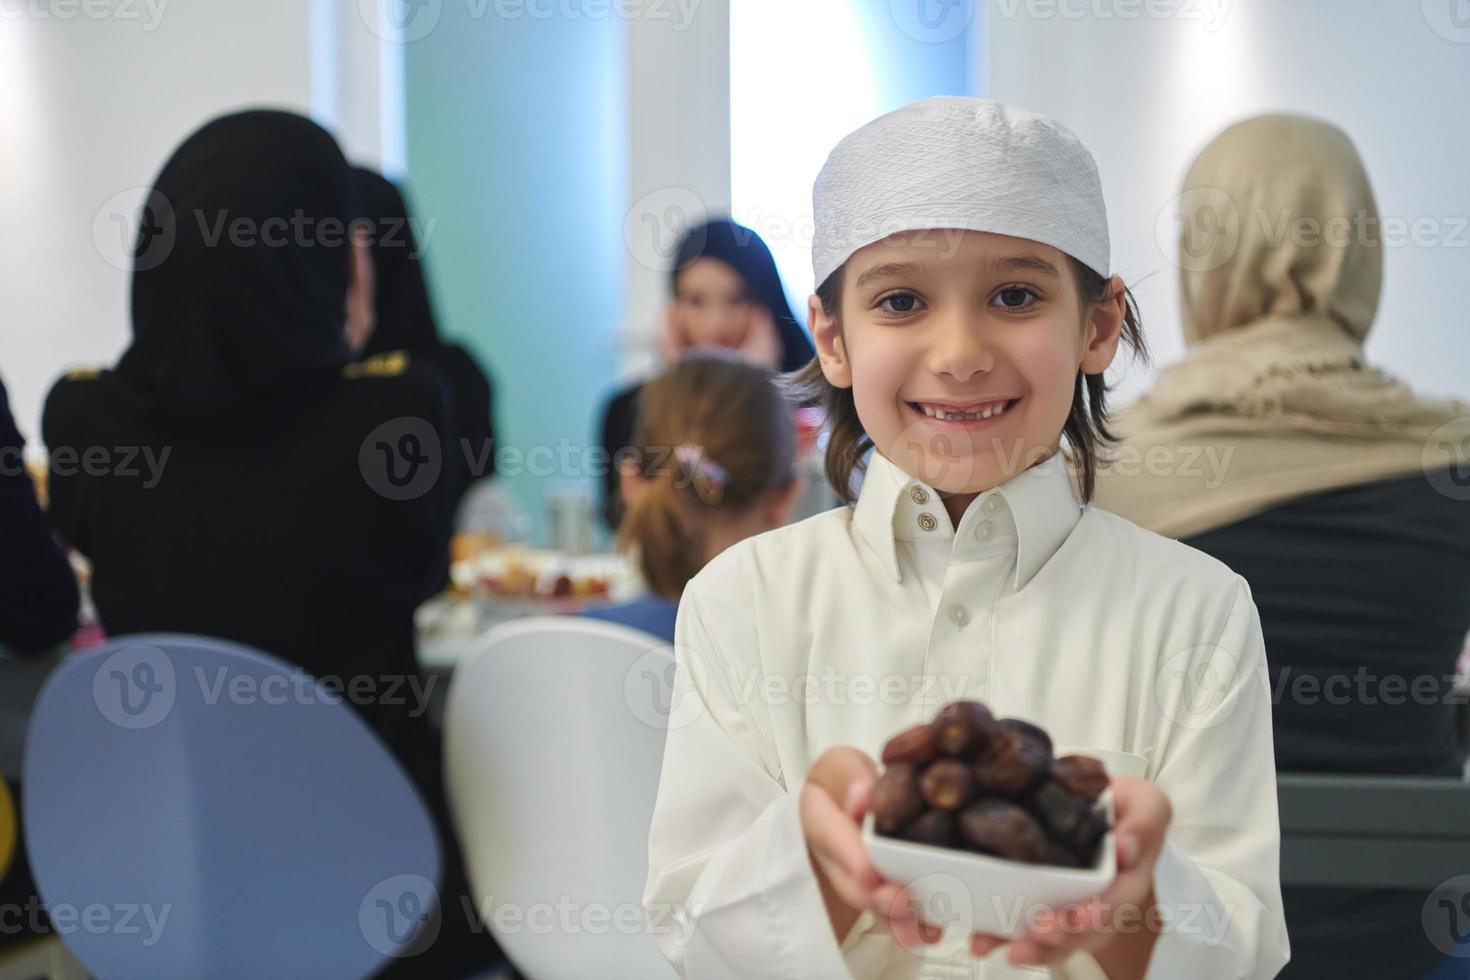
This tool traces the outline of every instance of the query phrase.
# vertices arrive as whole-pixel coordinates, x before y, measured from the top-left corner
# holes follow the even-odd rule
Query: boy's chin
[[[942,495],[949,496],[979,494],[1004,482],[1006,478],[996,460],[990,459],[952,457],[941,459],[931,457],[923,459],[911,459],[904,469]]]
[[[991,452],[978,452],[969,456],[922,457],[912,454],[904,469],[945,496],[976,495],[1002,485],[1053,452],[1039,448],[1032,452],[1015,454],[1014,459],[1006,460]]]

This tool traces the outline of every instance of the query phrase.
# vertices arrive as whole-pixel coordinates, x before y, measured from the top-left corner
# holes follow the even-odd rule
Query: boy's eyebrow
[[[993,268],[1008,271],[1032,271],[1056,279],[1061,278],[1060,272],[1053,263],[1033,254],[1009,256],[995,260],[991,264]]]
[[[865,271],[856,279],[855,288],[859,289],[872,282],[921,274],[926,269],[926,264],[915,262],[892,262],[881,264]]]
[[[1025,254],[1007,256],[991,260],[985,264],[998,271],[1030,271],[1055,279],[1060,279],[1062,275],[1053,263],[1035,254]],[[922,274],[927,268],[927,264],[915,262],[891,262],[878,265],[862,273],[855,282],[855,288],[860,289],[869,284],[887,279],[908,277]]]

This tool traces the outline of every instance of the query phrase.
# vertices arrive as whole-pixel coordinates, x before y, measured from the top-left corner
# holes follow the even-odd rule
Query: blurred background
[[[1458,0],[1201,0],[1197,3],[880,0],[607,0],[264,0],[248,3],[7,0],[0,23],[0,189],[7,218],[0,230],[7,382],[21,431],[36,434],[42,396],[62,368],[111,362],[127,341],[125,236],[146,188],[181,135],[226,109],[263,103],[305,111],[336,133],[349,156],[402,179],[412,203],[444,332],[470,346],[495,377],[501,446],[591,445],[597,410],[613,385],[655,364],[655,320],[667,294],[666,271],[681,228],[702,213],[730,213],[770,243],[798,314],[810,290],[810,189],[817,170],[836,139],[878,113],[931,94],[974,94],[1008,101],[1061,119],[1095,152],[1104,182],[1117,272],[1135,289],[1159,363],[1180,354],[1169,203],[1192,156],[1224,125],[1257,112],[1286,110],[1324,116],[1353,135],[1385,216],[1403,224],[1388,252],[1380,324],[1368,343],[1372,358],[1429,391],[1464,393],[1469,344],[1457,284],[1470,268],[1469,120],[1460,109],[1470,78],[1470,21]],[[544,534],[545,494],[592,481],[577,473],[507,475],[506,482]],[[1123,401],[1148,386],[1144,372],[1120,372]]]
[[[294,968],[326,949],[296,881],[337,883],[351,912],[339,962],[358,963],[357,976],[590,976],[605,961],[636,977],[668,974],[641,934],[611,954],[583,930],[554,934],[555,949],[515,929],[487,928],[487,909],[398,934],[367,909],[420,921],[436,898],[525,893],[570,854],[636,910],[664,725],[673,705],[667,650],[681,589],[705,562],[736,540],[811,515],[838,503],[823,479],[824,416],[778,395],[767,369],[808,359],[813,181],[835,142],[877,115],[932,95],[983,96],[1046,114],[1069,126],[1095,155],[1109,212],[1113,270],[1133,289],[1153,359],[1107,375],[1125,406],[1190,357],[1180,308],[1180,235],[1213,239],[1222,215],[1180,197],[1194,158],[1229,125],[1264,112],[1326,119],[1350,137],[1372,186],[1384,274],[1374,328],[1353,364],[1401,378],[1423,399],[1391,464],[1332,430],[1298,479],[1248,515],[1222,509],[1203,525],[1148,525],[1223,559],[1252,584],[1272,674],[1294,976],[1463,977],[1470,963],[1470,473],[1463,461],[1431,465],[1433,445],[1470,456],[1470,0],[0,0],[0,369],[15,427],[0,426],[0,465],[13,447],[25,455],[27,478],[1,468],[0,600],[32,632],[0,636],[0,978],[85,976],[57,942],[20,947],[62,931],[76,952],[89,940],[42,908],[42,870],[83,894],[126,894],[138,871],[183,855],[246,889],[219,919],[190,866],[159,889],[184,917],[177,942],[208,936],[209,962],[243,964],[259,952],[227,927],[290,906],[300,933],[275,939]],[[114,365],[133,340],[130,295],[146,195],[179,143],[210,119],[245,107],[286,109],[312,118],[334,137],[349,162],[386,174],[405,197],[441,340],[422,361],[454,348],[459,369],[426,394],[390,351],[354,348],[318,378],[322,389],[255,430],[119,429],[117,404],[87,401],[70,372]],[[624,519],[653,472],[618,472],[594,452],[660,446],[658,424],[688,422],[755,475],[679,458],[699,488],[752,484],[749,507],[699,508],[676,536]],[[699,346],[671,344],[681,279],[708,257],[738,278],[740,317],[789,330],[751,365],[682,357]],[[248,701],[194,710],[176,679],[220,667],[252,682],[373,682],[351,702],[383,745],[309,698],[288,699],[286,722]],[[442,450],[465,468],[408,493],[368,467],[372,449],[418,445],[447,403],[475,426]],[[76,425],[72,446],[177,451],[164,493],[109,472],[58,471],[43,418]],[[729,216],[770,248],[688,254],[692,231]],[[1291,682],[1363,678],[1345,705],[1300,694]],[[544,779],[545,767],[507,762],[504,745],[538,744],[568,778]],[[564,727],[547,724],[543,690],[571,691],[564,700],[588,707]],[[629,404],[650,387],[664,410],[636,442]],[[1381,682],[1428,680],[1430,694],[1398,711]],[[1342,449],[1358,465],[1354,478],[1315,480]],[[1261,419],[1268,484],[1282,412]],[[50,628],[41,628],[40,572],[56,572]],[[542,615],[587,612],[643,632],[599,632],[580,617]],[[115,976],[155,975],[146,950]],[[1228,493],[1180,483],[1178,490],[1220,502]],[[553,885],[590,890],[585,867]],[[606,814],[566,787],[592,785]],[[154,692],[171,706],[143,723]],[[320,853],[349,856],[316,874]]]

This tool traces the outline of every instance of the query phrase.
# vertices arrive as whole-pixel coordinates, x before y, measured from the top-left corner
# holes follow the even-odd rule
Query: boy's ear
[[[1085,343],[1080,369],[1082,373],[1092,375],[1100,374],[1114,361],[1120,341],[1126,313],[1126,296],[1123,280],[1115,275],[1108,282],[1103,298],[1092,306],[1087,317]]]
[[[837,317],[829,315],[823,311],[821,300],[815,293],[808,299],[808,324],[822,371],[829,383],[838,388],[852,387],[851,369]]]

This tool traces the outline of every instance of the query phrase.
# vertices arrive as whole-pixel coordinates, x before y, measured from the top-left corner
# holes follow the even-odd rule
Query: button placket
[[[991,606],[1000,586],[996,571],[989,563],[953,562],[944,573],[929,634],[926,668],[932,673],[946,675],[962,683],[965,697],[988,698],[992,663],[990,618],[993,614]]]

